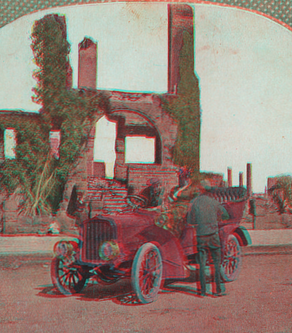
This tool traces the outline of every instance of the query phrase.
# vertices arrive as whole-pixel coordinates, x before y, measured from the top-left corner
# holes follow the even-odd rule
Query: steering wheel
[[[145,208],[147,205],[147,199],[141,196],[137,195],[128,195],[126,198],[128,203],[134,208]]]

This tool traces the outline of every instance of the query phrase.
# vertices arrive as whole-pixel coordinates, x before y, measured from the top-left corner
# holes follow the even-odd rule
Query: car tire
[[[236,236],[232,234],[229,234],[224,244],[223,255],[221,267],[221,276],[223,281],[226,282],[230,282],[234,281],[238,278],[241,268],[242,264],[241,249],[239,242]]]
[[[56,257],[52,260],[51,265],[51,277],[53,284],[58,290],[58,291],[64,295],[70,295],[78,293],[82,290],[85,285],[87,279],[88,271],[84,268],[73,263],[68,264],[63,260]]]
[[[132,287],[137,297],[138,301],[144,304],[151,303],[157,299],[161,284],[163,268],[162,263],[162,258],[159,250],[154,244],[150,243],[146,243],[139,248],[134,258],[131,274],[131,279]]]

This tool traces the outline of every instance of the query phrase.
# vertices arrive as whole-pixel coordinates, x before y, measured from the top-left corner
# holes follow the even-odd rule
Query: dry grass
[[[52,167],[52,159],[51,155],[48,155],[44,166],[43,168],[41,163],[37,167],[38,173],[35,181],[33,184],[29,183],[24,188],[24,195],[25,199],[19,212],[27,216],[46,215],[51,214],[51,207],[47,200],[51,192],[55,185],[56,181],[56,171]]]

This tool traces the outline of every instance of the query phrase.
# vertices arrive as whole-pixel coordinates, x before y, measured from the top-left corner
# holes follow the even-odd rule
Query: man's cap
[[[160,184],[161,183],[160,179],[156,178],[152,178],[148,180],[147,180],[146,184],[149,185],[153,185]]]
[[[212,188],[210,183],[209,180],[205,179],[201,181],[200,182],[200,186],[204,188],[206,190],[210,190]]]

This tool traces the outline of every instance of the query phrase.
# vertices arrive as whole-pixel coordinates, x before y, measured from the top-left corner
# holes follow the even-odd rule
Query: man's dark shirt
[[[187,219],[187,223],[190,224],[195,225],[196,231],[197,236],[203,236],[210,235],[214,233],[218,232],[218,219],[228,219],[229,215],[223,206],[221,206],[219,202],[212,198],[206,195],[201,195],[190,202],[190,205],[188,210]]]
[[[154,185],[151,185],[147,187],[139,194],[147,200],[146,207],[156,207],[160,205],[161,205],[162,198],[163,192],[163,188],[152,186]]]

